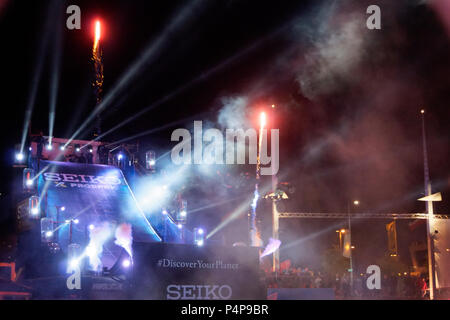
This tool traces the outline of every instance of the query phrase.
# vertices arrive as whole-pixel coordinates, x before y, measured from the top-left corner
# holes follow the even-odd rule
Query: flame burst
[[[96,21],[95,26],[95,35],[93,48],[92,53],[92,60],[94,63],[95,74],[95,78],[93,82],[93,86],[95,90],[96,97],[97,103],[100,103],[103,84],[103,77],[104,79],[103,73],[102,52],[100,47],[101,29],[100,21]]]

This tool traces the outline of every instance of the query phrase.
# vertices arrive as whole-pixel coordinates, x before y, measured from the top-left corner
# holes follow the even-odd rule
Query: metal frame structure
[[[279,218],[304,218],[337,219],[376,219],[429,219],[429,213],[325,213],[303,212],[278,212],[275,199],[272,201],[273,227],[272,234],[273,238],[279,240]],[[279,250],[276,250],[273,254],[273,271],[276,272],[279,270]],[[433,219],[450,219],[450,215],[444,214],[433,214]]]
[[[350,215],[350,218],[367,219],[425,219],[429,218],[427,213],[349,213],[316,213],[302,212],[298,213],[278,212],[278,217],[281,218],[326,218],[347,219]],[[433,217],[435,219],[449,219],[450,215],[442,214],[434,214]]]

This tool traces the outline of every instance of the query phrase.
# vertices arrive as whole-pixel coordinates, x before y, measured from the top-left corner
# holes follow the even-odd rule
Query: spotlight
[[[51,242],[51,238],[53,235],[54,222],[52,219],[45,217],[40,219],[41,242],[47,243]]]
[[[146,169],[149,170],[154,171],[156,162],[156,155],[154,151],[147,151],[146,154]]]
[[[122,266],[126,268],[130,267],[131,263],[130,260],[126,259],[122,262]]]
[[[46,147],[47,150],[52,150],[53,148],[51,144],[48,144]]]
[[[182,224],[179,224],[177,225],[178,229],[182,229]]]
[[[34,184],[35,174],[34,169],[29,168],[25,168],[23,171],[22,179],[23,183],[23,187],[24,191],[29,192],[33,192],[34,190]]]
[[[60,148],[61,151],[64,151],[65,150],[65,146],[63,145],[61,145]]]
[[[185,223],[187,219],[187,201],[182,199],[181,204],[179,211],[177,211],[177,216],[176,218],[177,222],[181,223]]]
[[[66,218],[65,223],[70,223],[71,220],[67,219]]]
[[[78,219],[74,219],[73,221],[76,225],[77,223],[78,225],[79,221]]]
[[[34,190],[33,186],[34,184],[35,174],[34,169],[29,168],[25,168],[23,171],[23,186],[24,190],[29,192]]]
[[[89,152],[92,153],[93,151],[93,149],[91,148],[89,148]]]
[[[199,246],[203,246],[204,242],[204,229],[200,228],[194,228],[194,244],[198,245]]]
[[[123,158],[123,154],[119,153],[117,157],[119,159],[117,160],[122,160]]]
[[[40,211],[39,208],[39,197],[37,196],[31,196],[29,199],[29,211],[30,213],[34,218],[38,217]]]
[[[168,211],[164,209],[162,212],[163,215],[167,215],[168,213]]]
[[[28,150],[31,151],[32,151],[32,147],[30,146]]]
[[[24,158],[24,154],[22,153],[17,153],[16,156],[16,160],[18,161],[22,161]]]
[[[92,224],[91,223],[88,227],[90,231],[91,230],[95,229],[95,226]]]
[[[78,146],[76,149],[76,152],[80,152],[80,148]]]
[[[60,207],[61,211],[65,211],[66,207],[65,209],[65,206],[61,206],[63,207]]]

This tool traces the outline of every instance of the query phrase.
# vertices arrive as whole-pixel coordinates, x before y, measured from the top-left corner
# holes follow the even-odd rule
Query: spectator
[[[426,297],[428,288],[426,280],[422,277],[419,277],[418,282],[418,288],[422,299]]]
[[[322,286],[322,279],[319,275],[315,278],[314,283],[316,288],[321,288]]]

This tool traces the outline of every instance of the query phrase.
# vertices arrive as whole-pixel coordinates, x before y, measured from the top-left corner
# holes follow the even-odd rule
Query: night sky
[[[361,203],[358,212],[424,212],[424,203],[415,200],[424,194],[420,108],[425,108],[430,172],[434,192],[442,192],[443,201],[435,205],[435,213],[448,213],[450,202],[449,146],[450,54],[450,17],[442,15],[443,9],[424,0],[372,1],[184,1],[21,1],[3,0],[0,4],[2,122],[1,129],[1,182],[3,231],[11,230],[11,212],[8,208],[14,148],[20,142],[25,113],[40,64],[41,68],[31,121],[31,132],[48,134],[48,118],[53,76],[57,76],[55,137],[69,138],[94,108],[95,102],[91,86],[93,71],[91,56],[94,18],[101,19],[104,30],[101,41],[104,66],[104,96],[110,94],[136,61],[140,62],[138,69],[115,94],[101,115],[103,132],[151,105],[149,111],[102,139],[112,142],[172,123],[177,124],[130,141],[155,150],[160,155],[174,147],[169,137],[175,128],[191,128],[194,120],[204,120],[204,126],[223,129],[232,124],[252,127],[260,110],[269,111],[269,128],[280,128],[280,163],[279,180],[292,183],[296,188],[285,206],[296,212],[346,212],[348,203],[357,198]],[[345,225],[345,221],[291,220],[281,222],[283,244],[320,233],[281,254],[303,265],[318,264],[315,253],[336,241],[335,229]],[[252,186],[237,187],[241,172],[255,173],[252,166],[223,166],[217,169],[224,175],[231,174],[226,182],[219,175],[202,174],[200,168],[187,183],[193,208],[250,194]],[[357,261],[370,262],[371,257],[382,255],[386,247],[385,221],[357,221],[353,227]],[[197,212],[192,223],[204,222],[211,230],[241,203],[242,199],[228,202],[223,206]],[[228,243],[247,240],[245,213],[215,236],[225,237]],[[399,227],[401,254],[408,260],[407,246],[411,240],[423,240],[425,235],[408,231],[407,222],[400,222]],[[67,30],[65,9],[70,3],[81,7],[81,30]],[[373,3],[381,7],[381,30],[368,30],[366,8]],[[262,205],[260,215],[269,230],[269,211]],[[90,139],[93,128],[92,122],[78,138]],[[159,46],[148,56],[148,49],[159,41]]]

